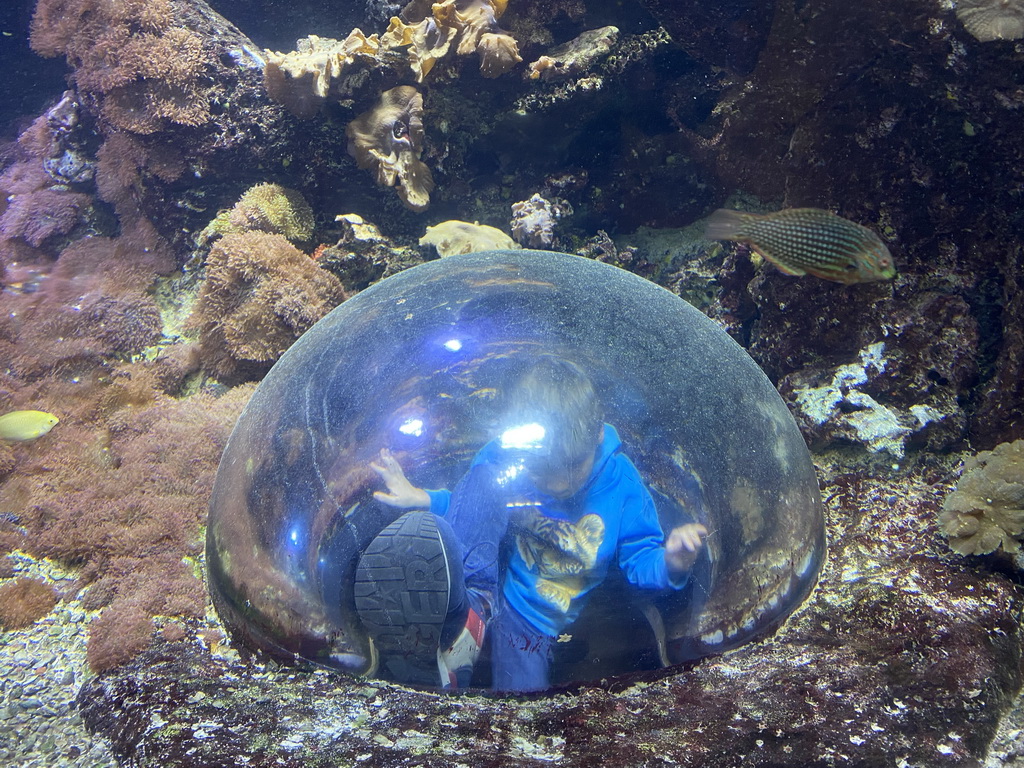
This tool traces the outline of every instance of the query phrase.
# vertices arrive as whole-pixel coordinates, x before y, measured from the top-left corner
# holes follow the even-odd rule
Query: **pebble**
[[[65,601],[58,604],[52,613],[33,626],[0,634],[0,735],[0,765],[21,768],[117,768],[117,764],[106,741],[87,732],[73,702],[79,684],[91,675],[86,660],[87,622],[91,615],[73,601]],[[11,558],[15,563],[15,576],[29,576],[56,584],[67,583],[74,575],[47,561],[37,561],[16,552]]]

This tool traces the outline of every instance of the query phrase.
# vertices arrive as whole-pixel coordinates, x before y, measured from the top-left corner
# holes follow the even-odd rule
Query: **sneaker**
[[[452,574],[445,546],[433,513],[418,511],[404,514],[381,531],[359,558],[355,574],[354,593],[356,610],[380,656],[380,666],[394,679],[403,683],[438,686],[441,632],[448,612]]]
[[[474,666],[483,645],[485,630],[485,622],[475,609],[469,608],[465,627],[448,649],[438,653],[438,668],[441,678],[442,688],[468,688],[472,678]]]

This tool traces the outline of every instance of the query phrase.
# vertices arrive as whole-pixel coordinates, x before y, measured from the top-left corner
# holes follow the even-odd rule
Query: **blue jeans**
[[[502,492],[502,484],[495,476],[495,467],[478,464],[462,478],[453,490],[448,511],[444,518],[439,518],[439,528],[449,550],[459,549],[465,583],[451,586],[449,619],[446,623],[444,635],[448,636],[459,620],[452,610],[461,610],[464,622],[466,606],[472,607],[486,623],[491,644],[492,686],[495,690],[527,692],[546,689],[549,685],[549,671],[552,648],[557,638],[540,634],[526,623],[518,612],[504,604],[501,594],[503,584],[502,551],[512,543],[506,541],[510,521],[507,493]],[[458,545],[448,543],[457,539]]]
[[[492,685],[494,690],[525,692],[544,690],[550,686],[550,666],[555,637],[541,634],[527,624],[520,614],[512,608],[506,606],[497,613],[488,629],[491,633]]]

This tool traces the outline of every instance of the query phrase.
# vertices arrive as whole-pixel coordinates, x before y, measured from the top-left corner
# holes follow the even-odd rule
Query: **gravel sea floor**
[[[86,661],[86,626],[96,613],[83,610],[77,600],[66,600],[59,603],[49,615],[28,628],[0,634],[0,765],[12,768],[60,768],[71,767],[106,768],[118,765],[105,740],[95,738],[88,733],[74,704],[74,698],[81,684],[90,673]],[[61,591],[72,587],[75,575],[49,562],[35,560],[19,553],[11,553],[16,577],[34,577],[47,581]]]

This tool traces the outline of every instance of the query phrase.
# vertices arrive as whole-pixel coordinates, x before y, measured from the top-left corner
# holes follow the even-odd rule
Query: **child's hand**
[[[399,463],[387,449],[382,449],[377,462],[371,462],[369,466],[381,477],[387,487],[387,491],[374,491],[374,497],[385,504],[403,509],[418,508],[430,508],[430,497],[424,490],[412,485],[405,475]]]
[[[670,573],[681,573],[690,570],[704,544],[703,540],[708,534],[707,528],[703,525],[698,523],[691,523],[673,529],[669,534],[665,542],[665,559]]]

